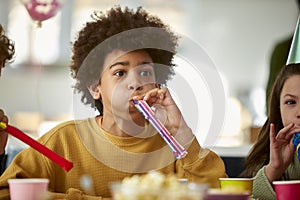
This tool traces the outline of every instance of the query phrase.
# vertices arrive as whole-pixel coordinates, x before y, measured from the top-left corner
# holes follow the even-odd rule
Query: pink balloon
[[[61,7],[62,6],[60,1],[58,0],[22,0],[23,3],[28,12],[32,19],[40,22],[48,19],[52,17],[58,12]]]

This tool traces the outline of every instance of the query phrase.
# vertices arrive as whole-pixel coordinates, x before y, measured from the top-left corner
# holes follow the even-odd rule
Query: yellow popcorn
[[[140,176],[136,175],[130,177],[124,178],[121,182],[117,183],[113,183],[111,186],[112,191],[114,200],[160,200],[164,199],[181,200],[201,200],[204,194],[208,188],[207,185],[191,183],[186,184],[182,184],[176,175],[165,175],[156,171],[152,171],[148,173]]]

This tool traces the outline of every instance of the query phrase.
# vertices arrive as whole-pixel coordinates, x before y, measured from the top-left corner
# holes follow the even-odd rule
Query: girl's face
[[[155,81],[155,77],[152,59],[146,51],[139,50],[125,53],[124,51],[120,50],[115,50],[106,56],[103,66],[103,70],[101,76],[100,83],[98,86],[104,109],[104,115],[109,113],[115,116],[128,119],[130,113],[131,118],[134,118],[134,114],[140,117],[140,114],[134,106],[131,101],[132,97],[135,95],[143,94],[152,89],[156,87]]]
[[[293,75],[286,80],[283,86],[280,96],[280,108],[282,120],[284,127],[291,123],[293,123],[299,126],[300,124],[300,75]]]

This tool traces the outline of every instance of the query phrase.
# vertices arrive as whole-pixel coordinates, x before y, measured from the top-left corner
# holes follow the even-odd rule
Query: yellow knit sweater
[[[121,180],[125,177],[137,174],[145,173],[150,170],[157,170],[166,173],[175,173],[182,178],[186,178],[190,181],[210,184],[210,187],[219,187],[219,182],[218,178],[226,176],[224,164],[220,157],[210,150],[201,148],[196,139],[185,145],[187,149],[188,153],[186,157],[176,161],[171,151],[159,134],[156,133],[152,127],[147,126],[141,135],[134,137],[118,137],[108,133],[101,129],[94,118],[83,120],[78,120],[66,122],[59,125],[41,137],[38,141],[65,158],[73,162],[74,166],[69,172],[66,172],[55,163],[43,155],[32,148],[25,149],[17,155],[9,166],[0,178],[0,199],[9,199],[9,192],[7,180],[10,178],[32,178],[41,177],[49,179],[49,190],[51,195],[51,199],[100,199],[111,196],[109,188],[109,183]],[[90,181],[87,189],[81,182],[88,177]]]

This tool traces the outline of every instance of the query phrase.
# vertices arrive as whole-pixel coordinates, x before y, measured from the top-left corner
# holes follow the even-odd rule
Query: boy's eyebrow
[[[109,69],[113,68],[115,66],[119,65],[123,65],[124,66],[129,65],[129,62],[127,61],[123,61],[125,62],[118,62],[114,63],[111,65],[110,65]]]
[[[154,65],[154,63],[149,61],[145,61],[141,63],[141,65],[148,64],[152,65],[153,67]]]
[[[119,65],[123,65],[124,66],[129,65],[129,62],[127,61],[123,61],[125,62],[119,61],[121,62],[112,63],[114,64],[110,65],[109,69],[113,68],[115,66]],[[154,63],[149,61],[145,61],[143,62],[142,62],[138,65],[142,65],[149,64],[153,66],[154,64]]]

